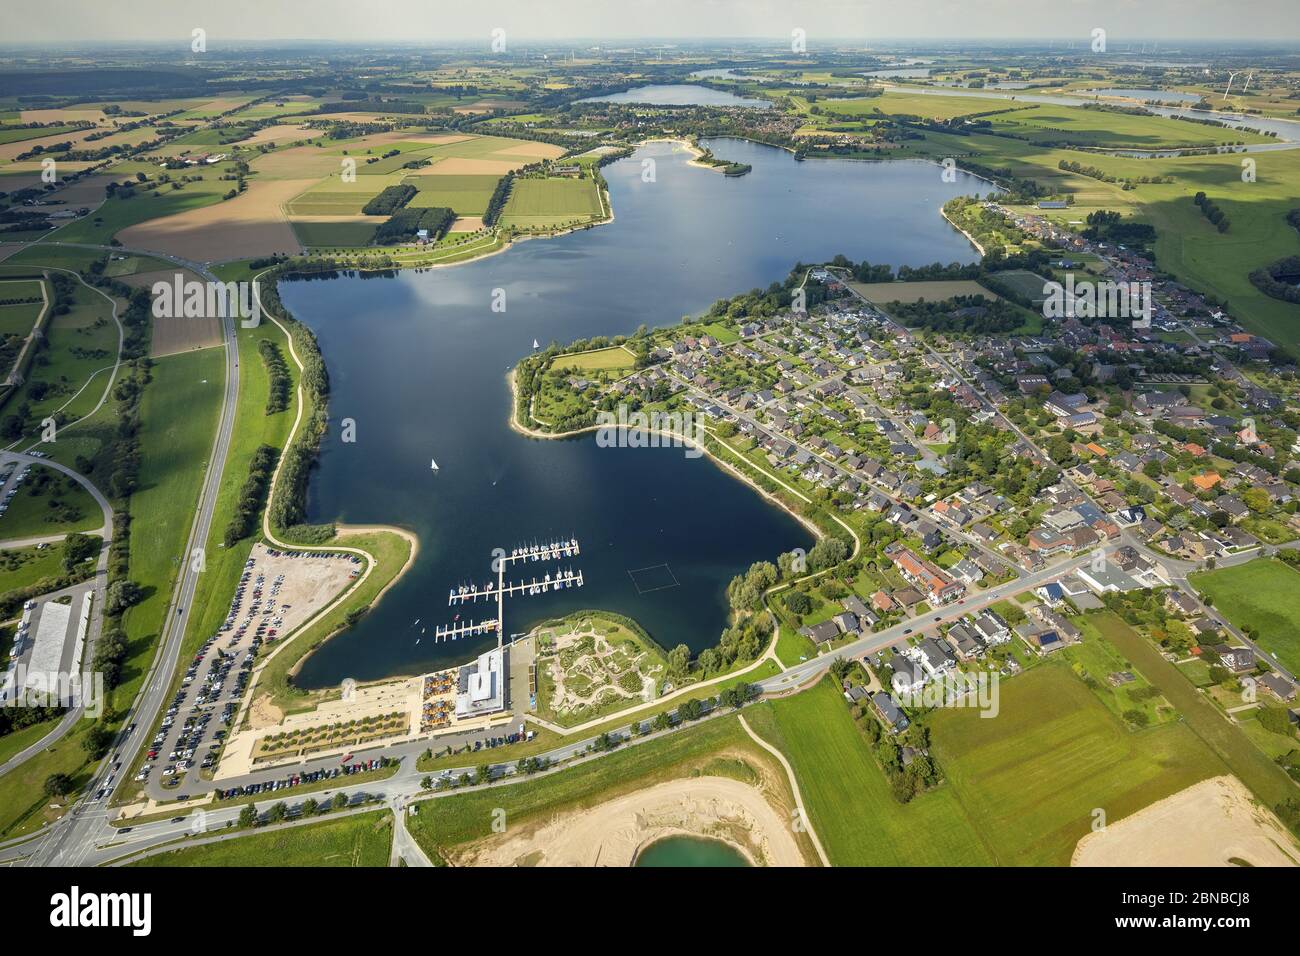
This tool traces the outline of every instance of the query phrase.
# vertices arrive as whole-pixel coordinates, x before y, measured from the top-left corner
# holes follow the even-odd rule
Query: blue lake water
[[[766,100],[744,97],[728,92],[694,84],[662,84],[643,86],[608,96],[587,98],[577,102],[602,102],[667,106],[699,105],[704,106],[736,106],[756,108],[768,108],[772,104]]]
[[[492,549],[553,536],[579,537],[586,588],[508,602],[505,632],[520,633],[539,620],[593,606],[633,616],[661,643],[701,649],[715,643],[726,622],[725,584],[754,561],[812,544],[807,530],[705,458],[687,459],[681,450],[599,448],[592,435],[559,441],[526,438],[510,429],[506,373],[533,345],[673,323],[723,297],[783,279],[796,261],[822,262],[838,254],[896,265],[975,260],[973,247],[939,215],[948,197],[986,191],[989,184],[964,174],[946,184],[937,165],[919,162],[798,161],[782,150],[731,139],[707,142],[717,155],[753,166],[751,174],[735,179],[687,164],[687,151],[661,142],[606,167],[616,219],[608,224],[556,238],[524,241],[497,255],[451,267],[368,278],[348,277],[281,283],[284,304],[317,332],[331,377],[330,430],[309,489],[310,520],[400,524],[419,533],[422,548],[416,565],[370,614],[307,658],[297,681],[306,688],[413,673],[464,661],[495,639],[435,645],[432,626],[452,620],[446,597],[450,586],[488,579]],[[628,571],[667,564],[676,586],[642,594]],[[356,443],[341,442],[339,421],[356,420]],[[495,289],[505,289],[506,312],[491,311]],[[656,164],[653,183],[641,175],[647,158]]]
[[[660,839],[641,850],[635,861],[635,867],[721,867],[726,868],[749,867],[750,863],[741,852],[725,842],[704,838],[678,835]]]

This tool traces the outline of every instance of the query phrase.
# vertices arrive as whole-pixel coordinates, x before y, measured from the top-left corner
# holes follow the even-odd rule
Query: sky
[[[612,41],[640,38],[787,38],[795,28],[806,31],[809,53],[821,42],[830,47],[855,39],[946,39],[1004,40],[1075,37],[1084,42],[1099,27],[1115,42],[1167,39],[1260,39],[1272,41],[1300,40],[1300,0],[784,0],[445,0],[56,0],[29,7],[25,17],[5,16],[4,42],[64,43],[71,42],[174,41],[187,47],[194,28],[206,30],[210,50],[223,40],[456,41],[482,39],[486,48],[494,28],[521,42],[579,38]]]

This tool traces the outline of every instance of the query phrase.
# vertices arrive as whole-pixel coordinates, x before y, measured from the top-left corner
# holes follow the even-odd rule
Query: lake
[[[1104,88],[1079,91],[1081,93],[1102,96],[1131,98],[1144,101],[1151,100],[1173,103],[1197,103],[1202,98],[1197,94],[1168,90],[1120,88]]]
[[[689,836],[677,835],[659,839],[641,850],[637,855],[634,867],[731,867],[747,867],[751,865],[746,857],[738,850],[729,844],[719,840]]]
[[[732,93],[694,84],[662,84],[642,86],[607,96],[581,99],[576,102],[602,102],[667,106],[679,106],[692,105],[721,107],[730,106],[757,108],[769,108],[772,104],[766,100],[742,97]]]
[[[718,156],[753,166],[751,174],[735,179],[688,164],[690,153],[669,143],[650,144],[605,168],[616,219],[593,229],[519,243],[500,254],[446,268],[367,278],[352,276],[281,283],[283,303],[316,331],[331,378],[330,428],[308,490],[310,520],[400,524],[419,533],[422,551],[412,570],[352,629],[333,638],[306,660],[297,682],[310,688],[426,671],[462,662],[492,644],[492,638],[435,645],[432,625],[453,620],[445,599],[450,587],[488,579],[492,549],[552,537],[579,537],[586,588],[513,600],[506,605],[506,634],[522,632],[539,621],[583,608],[605,608],[636,618],[661,644],[702,649],[715,643],[726,622],[725,584],[751,564],[812,543],[807,530],[705,458],[688,459],[680,449],[601,449],[591,434],[561,441],[527,438],[509,429],[510,398],[505,373],[538,341],[557,342],[672,323],[728,295],[781,280],[797,261],[822,262],[838,254],[896,265],[976,260],[974,249],[939,214],[947,198],[989,190],[988,183],[962,173],[946,184],[939,166],[921,162],[798,161],[779,149],[728,139],[705,141]],[[630,572],[667,565],[674,586],[642,594]],[[346,417],[356,421],[356,443],[341,442],[339,422]],[[506,312],[492,312],[495,289],[504,289]],[[654,182],[642,178],[644,160],[654,160]],[[639,577],[670,581],[660,570]]]

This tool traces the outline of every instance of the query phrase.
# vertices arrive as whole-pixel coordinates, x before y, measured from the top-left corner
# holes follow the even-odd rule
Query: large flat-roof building
[[[459,669],[455,712],[458,718],[474,717],[500,712],[507,707],[507,648],[501,647],[487,652]]]

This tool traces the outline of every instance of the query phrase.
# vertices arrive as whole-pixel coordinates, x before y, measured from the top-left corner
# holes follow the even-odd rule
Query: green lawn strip
[[[942,865],[989,865],[997,861],[993,851],[965,812],[951,787],[943,785],[900,805],[893,797],[884,772],[875,761],[867,740],[854,724],[845,701],[831,680],[825,679],[807,691],[747,709],[747,719],[754,731],[781,750],[792,764],[810,820],[833,865],[880,865],[903,866]]]
[[[39,582],[60,577],[63,573],[62,561],[63,550],[61,545],[48,545],[42,548],[36,546],[0,552],[0,595],[34,585]],[[95,513],[99,513],[98,505]]]
[[[1095,614],[1093,621],[1099,632],[1140,668],[1144,674],[1180,712],[1185,723],[1252,792],[1270,808],[1287,799],[1297,796],[1296,785],[1228,719],[1188,681],[1175,665],[1166,660],[1152,644],[1113,614]]]
[[[68,774],[78,791],[88,783],[91,768],[82,741],[94,722],[89,719],[81,719],[76,726],[57,742],[0,777],[0,838],[19,836],[36,830],[59,816],[66,807],[66,800],[46,797],[42,787],[49,776],[57,773]]]
[[[43,721],[15,731],[0,738],[0,764],[2,764],[27,747],[35,743],[56,727],[59,721],[55,719]]]
[[[333,820],[326,816],[318,823],[304,824],[264,833],[257,832],[200,846],[186,847],[137,860],[127,865],[135,867],[242,867],[265,866],[271,861],[278,867],[384,867],[388,865],[391,850],[393,821],[391,812],[385,810],[359,814]]]
[[[1216,609],[1238,628],[1252,631],[1261,647],[1274,655],[1291,673],[1300,673],[1300,601],[1296,598],[1300,585],[1300,572],[1276,559],[1257,559],[1244,564],[1191,575],[1190,581],[1196,590],[1210,599]]]
[[[103,511],[88,491],[76,480],[53,469],[33,464],[30,472],[9,504],[7,511],[0,518],[0,536],[7,539],[32,537],[97,530],[104,525]]]

